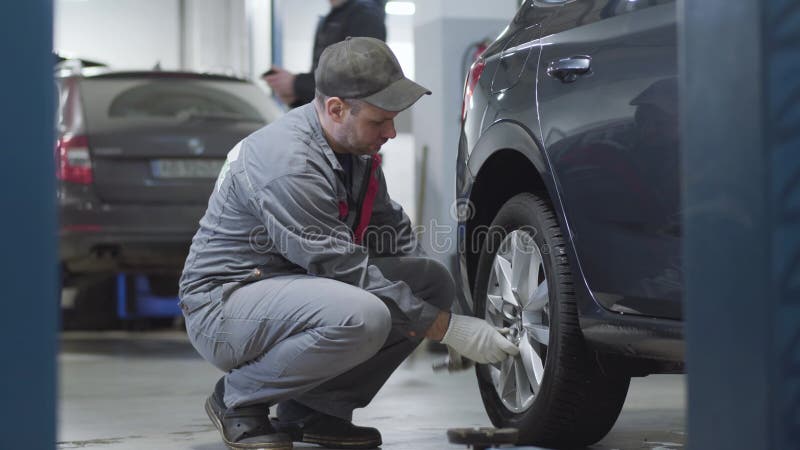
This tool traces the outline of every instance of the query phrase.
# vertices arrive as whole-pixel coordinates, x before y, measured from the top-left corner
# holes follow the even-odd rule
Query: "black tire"
[[[630,377],[624,376],[609,377],[602,374],[596,364],[593,352],[588,349],[579,326],[572,274],[566,252],[563,235],[549,204],[533,194],[523,193],[514,197],[504,204],[495,218],[481,250],[473,293],[475,301],[475,315],[484,319],[489,279],[496,253],[506,236],[516,230],[527,230],[542,253],[542,264],[549,288],[549,345],[540,346],[538,352],[544,362],[544,370],[539,389],[534,398],[533,403],[521,412],[514,412],[503,403],[490,377],[490,366],[482,365],[475,366],[478,382],[485,408],[493,424],[498,427],[519,428],[519,443],[559,448],[581,447],[592,444],[603,438],[614,425],[627,395]]]

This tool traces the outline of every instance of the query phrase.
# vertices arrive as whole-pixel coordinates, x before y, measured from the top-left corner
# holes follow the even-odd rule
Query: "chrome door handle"
[[[557,79],[565,83],[571,83],[577,80],[578,77],[587,74],[591,72],[591,57],[586,55],[579,55],[570,57],[558,59],[550,62],[547,67],[547,74],[552,77]]]

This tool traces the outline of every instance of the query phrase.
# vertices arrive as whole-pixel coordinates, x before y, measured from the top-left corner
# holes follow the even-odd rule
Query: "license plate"
[[[222,159],[160,159],[151,161],[153,176],[157,178],[216,178],[224,162]]]

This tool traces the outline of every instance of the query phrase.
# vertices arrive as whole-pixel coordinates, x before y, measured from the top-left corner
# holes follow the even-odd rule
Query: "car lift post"
[[[685,306],[688,380],[688,448],[697,450],[748,449],[800,449],[800,223],[800,36],[800,7],[792,0],[731,1],[727,0],[678,0],[679,69],[681,118],[684,231]]]
[[[3,312],[0,316],[0,328],[3,368],[0,372],[0,396],[4,410],[0,415],[0,448],[54,448],[56,439],[56,399],[58,324],[58,279],[54,149],[54,96],[52,41],[53,37],[53,2],[49,0],[5,2],[0,21],[3,37],[0,41],[0,50],[5,62],[0,73],[0,84],[3,88],[3,100],[0,104],[0,133],[3,150],[1,154],[3,171],[0,181],[4,219],[0,224],[3,242],[3,260],[0,278],[2,285]]]

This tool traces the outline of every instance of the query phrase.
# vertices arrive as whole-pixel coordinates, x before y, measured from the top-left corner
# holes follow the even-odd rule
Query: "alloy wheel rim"
[[[541,251],[531,235],[525,230],[515,230],[507,235],[501,243],[493,262],[488,286],[484,312],[486,320],[495,327],[510,329],[507,338],[519,346],[520,353],[514,358],[506,358],[503,362],[487,366],[497,394],[507,409],[518,414],[530,408],[540,388],[543,377],[550,331],[548,279],[546,275]]]

